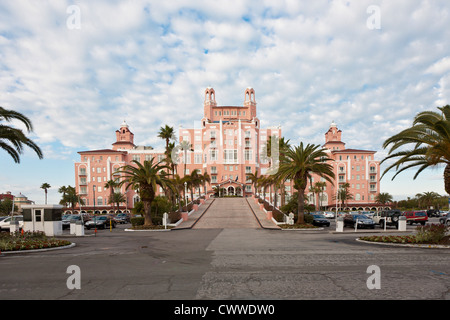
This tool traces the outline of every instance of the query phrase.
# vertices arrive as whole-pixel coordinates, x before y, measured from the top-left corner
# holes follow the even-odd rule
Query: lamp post
[[[184,182],[185,190],[185,203],[186,201],[185,205],[186,203],[186,209],[188,204],[187,201],[187,182]]]
[[[96,187],[97,186],[93,185],[93,204],[94,212],[93,210],[94,218],[94,232],[95,238],[97,233],[96,221],[95,204],[95,191]]]

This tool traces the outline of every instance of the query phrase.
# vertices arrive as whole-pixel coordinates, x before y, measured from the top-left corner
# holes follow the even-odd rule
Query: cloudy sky
[[[50,183],[49,201],[57,203],[61,197],[56,190],[63,185],[75,185],[74,164],[79,158],[78,151],[110,147],[115,140],[115,132],[125,118],[134,134],[136,144],[162,147],[164,142],[157,138],[158,129],[165,124],[173,126],[199,127],[203,112],[204,89],[209,86],[214,87],[218,105],[243,105],[245,87],[255,88],[261,126],[281,125],[285,137],[297,145],[300,141],[321,144],[333,119],[343,132],[343,140],[348,148],[375,150],[380,161],[387,153],[381,146],[384,140],[410,125],[413,117],[422,110],[433,110],[450,102],[450,27],[450,3],[446,0],[387,0],[245,1],[241,0],[207,1],[121,1],[5,0],[0,2],[0,105],[23,113],[33,120],[34,131],[30,136],[44,151],[45,159],[40,161],[32,151],[26,151],[19,166],[8,155],[0,150],[0,192],[22,193],[38,203],[44,202],[44,192],[38,187],[45,182]],[[416,181],[411,180],[415,171],[402,173],[392,182],[388,174],[381,182],[382,192],[388,192],[399,198],[425,191],[444,193],[442,167],[423,172]]]

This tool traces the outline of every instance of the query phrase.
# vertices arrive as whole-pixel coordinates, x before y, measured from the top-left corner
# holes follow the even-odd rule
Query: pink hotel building
[[[186,154],[186,175],[196,170],[209,173],[212,182],[207,186],[207,192],[212,192],[213,187],[223,188],[225,193],[231,195],[251,196],[254,192],[251,181],[247,179],[247,174],[257,171],[259,175],[264,175],[269,167],[269,162],[262,152],[270,136],[281,137],[281,127],[260,128],[260,122],[257,116],[255,92],[252,88],[246,88],[243,106],[217,106],[214,88],[205,89],[204,112],[200,128],[192,129],[179,128],[179,142],[188,141],[191,147],[188,152],[181,151],[178,155],[177,173],[182,177],[184,173],[184,158]],[[141,162],[155,158],[159,161],[165,159],[164,150],[155,150],[149,146],[135,146],[134,136],[125,121],[116,132],[116,140],[109,149],[86,151],[79,152],[81,160],[75,163],[75,180],[76,190],[85,203],[81,210],[85,211],[94,209],[101,213],[113,212],[113,206],[107,203],[111,191],[105,188],[106,181],[120,179],[120,175],[116,173],[119,168],[136,160]],[[353,199],[347,201],[348,210],[376,210],[375,197],[380,192],[379,179],[379,162],[374,159],[375,151],[347,149],[341,139],[341,132],[333,122],[325,136],[325,143],[323,147],[328,149],[335,169],[338,184],[349,182]],[[336,209],[336,202],[333,198],[336,192],[335,186],[328,183],[320,200],[309,193],[310,202],[332,210]],[[125,187],[115,192],[125,193],[127,201],[121,207],[121,211],[130,210],[139,198],[133,189],[126,192]],[[287,181],[285,185],[288,198],[295,190],[291,181]],[[313,177],[313,183],[320,181],[320,177]],[[266,198],[270,198],[267,189]]]

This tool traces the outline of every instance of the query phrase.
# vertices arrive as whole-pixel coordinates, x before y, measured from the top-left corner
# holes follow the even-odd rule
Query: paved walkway
[[[245,198],[217,198],[211,206],[202,217],[194,226],[194,229],[214,229],[218,228],[223,229],[227,228],[236,229],[244,229],[248,228],[253,229],[260,228],[260,225],[251,210]]]

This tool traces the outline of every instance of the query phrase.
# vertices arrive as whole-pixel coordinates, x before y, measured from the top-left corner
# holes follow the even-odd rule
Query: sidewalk
[[[245,198],[259,221],[262,227],[262,228],[267,229],[281,230],[281,228],[275,224],[272,220],[268,220],[264,211],[260,209],[259,204],[255,203],[255,199],[253,198]]]
[[[214,201],[216,199],[209,199],[199,206],[198,210],[194,211],[188,218],[188,221],[184,221],[181,223],[176,227],[171,230],[174,230],[189,229],[193,227],[196,222],[200,219],[205,212],[211,205]]]

